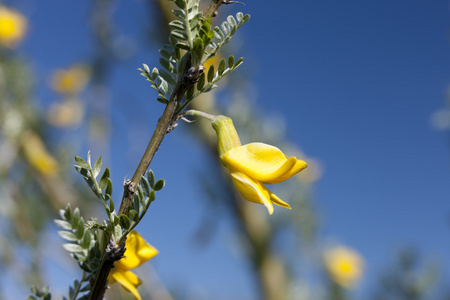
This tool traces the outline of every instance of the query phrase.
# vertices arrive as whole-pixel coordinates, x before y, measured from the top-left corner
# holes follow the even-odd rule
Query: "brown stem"
[[[163,114],[159,120],[156,128],[141,160],[131,180],[125,182],[124,187],[124,192],[120,208],[118,214],[119,216],[126,212],[132,202],[135,191],[140,179],[145,173],[149,166],[153,158],[160,146],[164,138],[176,121],[175,112],[188,87],[192,84],[191,80],[185,79],[189,76],[190,64],[190,57],[189,53],[185,64],[183,75],[181,75],[173,94]],[[89,295],[89,300],[102,300],[107,283],[107,278],[111,269],[114,264],[114,260],[111,261],[107,256],[107,251],[105,251],[102,258],[102,262],[98,270]]]
[[[177,116],[176,111],[185,93],[190,86],[196,83],[203,70],[199,66],[191,67],[191,56],[188,52],[185,61],[185,65],[170,99],[163,114],[159,120],[156,128],[142,158],[131,180],[126,181],[124,185],[124,191],[120,207],[118,213],[119,216],[125,213],[133,200],[134,194],[142,176],[144,176],[153,158],[160,146],[166,135],[174,126],[177,120]],[[107,284],[107,278],[114,264],[108,257],[107,251],[103,251],[102,262],[98,269],[95,279],[92,285],[88,300],[102,300]],[[213,11],[208,11],[208,15],[213,16],[221,4],[226,3],[222,0],[212,0],[211,7],[215,7]]]

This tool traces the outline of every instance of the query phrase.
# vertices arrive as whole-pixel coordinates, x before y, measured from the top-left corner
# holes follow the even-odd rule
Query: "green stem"
[[[205,112],[200,111],[192,109],[185,112],[185,115],[198,116],[205,118],[211,121],[214,121],[217,117],[217,116],[205,113]]]

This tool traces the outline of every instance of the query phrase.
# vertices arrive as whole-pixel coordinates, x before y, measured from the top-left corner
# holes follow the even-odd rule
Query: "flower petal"
[[[279,206],[285,207],[286,208],[291,209],[291,207],[286,202],[282,201],[279,197],[274,194],[269,190],[268,189],[270,196],[270,200],[275,204]]]
[[[117,268],[111,272],[109,278],[111,277],[116,281],[120,283],[123,288],[133,294],[134,298],[137,300],[141,300],[140,294],[139,293],[136,288],[137,286],[141,284],[141,282],[139,278],[133,273],[129,271],[125,271]]]
[[[269,214],[273,214],[273,205],[270,199],[270,195],[267,188],[260,183],[251,179],[251,178],[247,176],[241,172],[237,171],[231,171],[230,169],[233,181],[237,189],[243,198],[248,201],[263,204],[265,205],[269,212]]]
[[[125,257],[115,263],[116,267],[121,269],[128,270],[133,269],[141,265],[158,254],[158,250],[153,247],[149,244],[136,232],[132,231],[128,236],[126,243],[126,248]]]
[[[262,143],[251,143],[246,145],[234,148],[228,151],[221,156],[221,160],[226,164],[231,166],[244,173],[250,177],[262,182],[270,184],[278,183],[291,177],[306,167],[306,163],[294,157],[289,158],[285,156],[281,150],[276,147]]]
[[[288,159],[292,159],[296,160],[296,161],[293,167],[287,172],[275,180],[269,181],[264,181],[264,183],[269,184],[276,184],[284,181],[290,178],[298,173],[307,167],[307,163],[305,161],[297,159],[298,158],[292,157]]]

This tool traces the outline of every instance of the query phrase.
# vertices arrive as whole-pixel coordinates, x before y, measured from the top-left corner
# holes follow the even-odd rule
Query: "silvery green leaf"
[[[69,297],[70,299],[74,299],[75,295],[75,290],[71,287],[69,287]]]
[[[188,51],[190,50],[189,46],[183,43],[180,42],[176,44],[176,47],[180,49]]]
[[[142,187],[143,192],[146,197],[148,197],[150,193],[151,189],[151,188],[147,180],[144,176],[142,176],[140,182],[140,184]]]
[[[177,6],[181,9],[185,9],[186,8],[186,4],[184,0],[176,0],[174,1]]]
[[[119,223],[119,219],[117,215],[113,214],[112,215],[112,221],[114,226],[115,226],[116,228]]]
[[[172,30],[171,35],[180,40],[187,40],[188,37],[187,36],[185,33],[179,30]]]
[[[226,62],[225,64],[225,59],[222,59],[219,64],[218,71],[219,76],[223,74],[225,70]]]
[[[99,183],[99,186],[102,191],[106,186],[108,182],[108,178],[110,177],[110,172],[108,168],[105,168],[105,171],[104,171]]]
[[[123,213],[120,217],[120,225],[125,229],[129,229],[131,225],[130,219],[124,214]]]
[[[213,32],[214,32],[216,38],[220,41],[222,41],[225,37],[224,33],[220,30],[220,28],[216,26],[216,27],[213,28]]]
[[[171,73],[168,72],[164,69],[162,69],[158,71],[160,71],[160,75],[163,79],[169,83],[174,86],[177,84],[174,78],[173,78]]]
[[[161,179],[157,181],[154,186],[154,190],[157,191],[161,190],[164,186],[165,184],[165,180],[163,179]]]
[[[155,182],[155,178],[154,174],[152,170],[149,170],[147,174],[148,180],[149,183],[152,188],[154,189]]]
[[[236,15],[236,18],[239,23],[242,21],[243,17],[243,13],[242,12],[238,12]]]
[[[158,76],[157,81],[158,85],[158,89],[164,94],[168,93],[168,84],[166,80],[161,76]],[[162,71],[164,70],[160,70],[160,72]]]
[[[34,286],[31,286],[30,290],[33,295],[37,295],[39,292],[40,294],[40,292],[37,287],[33,285]]]
[[[155,80],[159,74],[159,72],[157,68],[156,67],[152,69],[151,78],[153,80]]]
[[[129,214],[130,219],[134,221],[135,222],[137,222],[139,220],[139,216],[138,212],[134,210],[130,210],[128,214]]]
[[[75,229],[75,233],[77,237],[77,239],[81,240],[80,239],[82,238],[85,231],[84,222],[81,217],[79,224],[78,222],[78,224],[77,228]]]
[[[101,156],[100,156],[95,163],[93,167],[93,177],[96,178],[100,172],[101,171],[102,161]]]
[[[137,205],[139,208],[139,203],[141,203],[145,197],[141,186],[139,184],[137,191],[137,193],[135,193],[135,197],[137,197],[138,203],[137,201]]]
[[[221,25],[221,28],[224,33],[228,35],[229,35],[231,29],[229,24],[227,22],[223,22]]]
[[[114,202],[109,195],[107,195],[107,199],[109,199],[109,208],[110,212],[113,212],[115,209]]]
[[[59,211],[59,217],[60,215],[61,219],[66,220],[67,218],[65,217],[66,211],[67,210],[61,209]]]
[[[66,221],[62,220],[54,220],[55,224],[59,227],[66,230],[72,230],[72,224]]]
[[[200,90],[204,87],[206,75],[204,74],[206,73],[202,73],[199,78],[197,84],[197,90]]]
[[[89,230],[86,230],[83,235],[81,242],[81,246],[85,249],[88,249],[91,241],[91,234]]]
[[[73,258],[77,261],[82,263],[86,261],[87,259],[88,258],[84,255],[79,253],[78,254],[76,253],[72,253]]]
[[[234,66],[235,59],[233,55],[231,55],[230,57],[229,55],[228,62],[228,67],[231,68]]]
[[[80,245],[71,243],[67,243],[62,245],[64,248],[65,249],[69,252],[82,252],[84,250]]]
[[[184,11],[175,9],[176,10],[172,10],[172,11],[174,15],[182,20],[185,20],[186,18],[185,12]]]
[[[170,21],[169,25],[172,29],[176,29],[184,31],[186,28],[184,24],[184,23],[179,20],[175,20],[171,22]]]
[[[166,59],[166,58],[163,57],[159,58],[159,61],[161,65],[162,66],[168,71],[171,73],[175,73],[176,71],[175,67]]]
[[[241,63],[242,65],[242,63],[244,59],[243,57],[242,57],[238,59],[234,65],[233,69],[237,68]]]
[[[156,100],[161,103],[164,104],[168,104],[169,102],[170,101],[165,98],[159,97],[156,99]]]
[[[229,15],[227,18],[227,20],[230,25],[231,26],[233,27],[237,25],[237,23],[235,19],[232,15]]]
[[[215,72],[214,67],[214,66],[212,63],[211,66],[209,68],[207,78],[209,83],[210,82],[214,79]]]
[[[88,164],[85,160],[78,156],[75,156],[75,160],[78,165],[82,168],[87,169],[89,169],[89,165]]]
[[[200,20],[203,15],[203,13],[202,12],[198,12],[190,21],[190,27],[193,28],[197,27],[197,24],[198,26]]]
[[[91,158],[90,149],[87,154],[87,160],[86,161],[89,166],[91,166]]]
[[[72,228],[75,229],[77,228],[75,227],[77,227],[80,220],[80,212],[78,207],[74,209],[73,213],[72,224]]]
[[[64,239],[68,241],[72,241],[73,242],[78,240],[78,239],[72,232],[68,231],[58,231],[58,234]]]
[[[112,194],[113,188],[111,180],[108,177],[107,181],[107,185],[105,191],[105,196],[107,195],[111,196]]]

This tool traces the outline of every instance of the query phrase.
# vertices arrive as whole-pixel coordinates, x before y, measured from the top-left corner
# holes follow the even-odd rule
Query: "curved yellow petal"
[[[122,287],[126,290],[133,294],[134,298],[137,300],[141,300],[140,294],[139,293],[136,288],[137,286],[141,284],[141,282],[139,278],[133,273],[129,271],[125,271],[118,269],[110,273],[110,276],[116,281],[121,284]]]
[[[291,207],[286,202],[282,201],[279,197],[274,194],[269,190],[268,190],[269,192],[271,201],[275,204],[279,206],[285,207],[286,208],[291,209]]]
[[[115,263],[116,267],[127,270],[133,269],[141,265],[158,254],[158,250],[153,247],[149,244],[136,232],[132,231],[128,236],[126,242],[126,251],[122,259]]]
[[[233,148],[228,151],[221,156],[221,159],[224,163],[233,167],[239,171],[244,173],[250,177],[262,182],[271,184],[280,182],[290,177],[299,172],[306,167],[306,163],[293,157],[289,158],[285,156],[281,150],[276,147],[262,143],[251,143],[246,145]]]
[[[276,179],[277,180],[263,181],[263,182],[267,184],[276,184],[284,181],[290,178],[298,173],[307,167],[307,163],[305,161],[297,159],[298,158],[292,157],[288,159],[294,159],[295,161],[295,163],[293,167],[287,172],[281,176]]]
[[[270,195],[268,189],[264,187],[261,183],[253,180],[241,172],[235,171],[234,173],[232,170],[231,175],[234,183],[238,191],[245,200],[252,202],[263,204],[265,205],[269,212],[269,214],[273,214],[273,205],[270,199]]]

